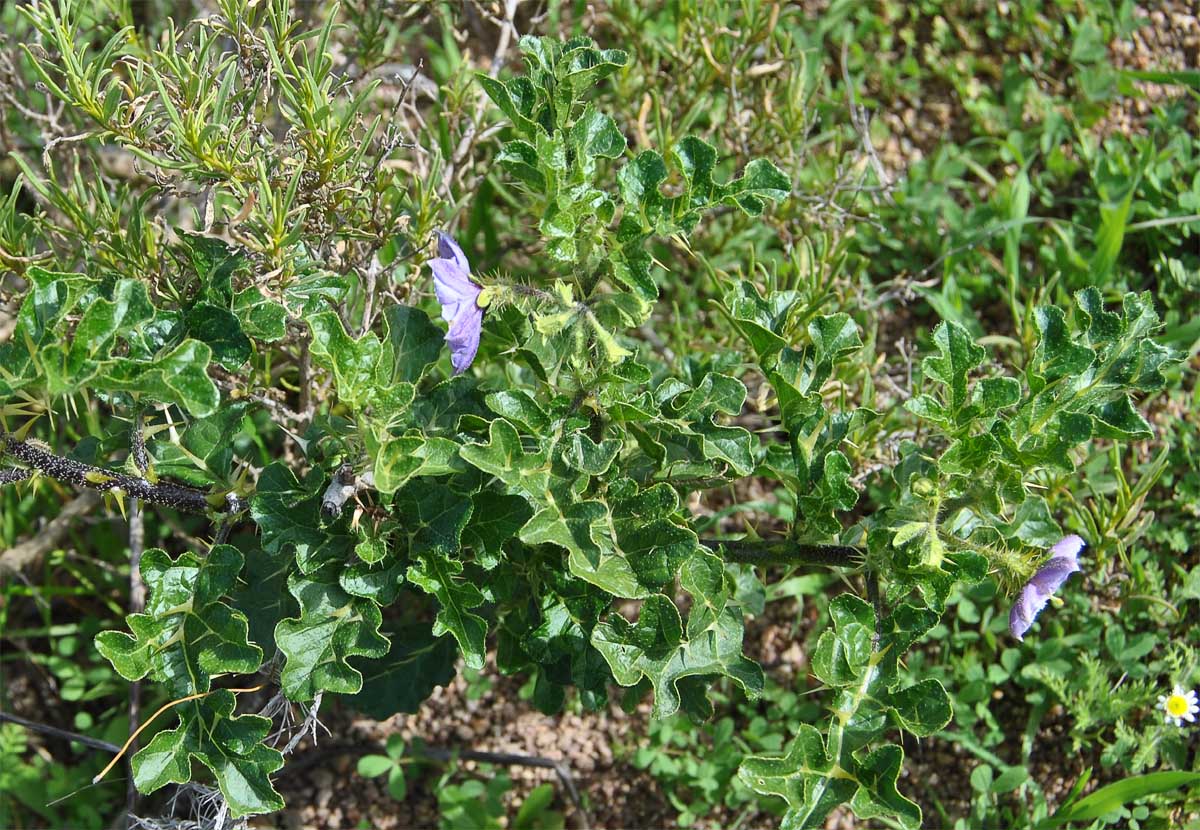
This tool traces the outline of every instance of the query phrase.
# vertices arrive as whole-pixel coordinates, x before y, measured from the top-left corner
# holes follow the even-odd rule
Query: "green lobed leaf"
[[[556,505],[549,506],[534,514],[520,530],[520,539],[529,545],[554,544],[567,550],[569,567],[572,573],[616,596],[625,597],[644,597],[650,593],[650,589],[642,585],[628,558],[616,550],[608,530],[610,513],[608,506],[600,501],[585,500],[560,508]]]
[[[274,630],[280,620],[296,612],[293,597],[287,592],[287,579],[293,567],[293,563],[287,559],[268,556],[260,549],[256,548],[248,552],[244,569],[237,585],[229,596],[231,604],[247,618],[250,641],[262,648],[265,654],[275,654]]]
[[[496,493],[490,490],[484,490],[474,495],[470,521],[463,530],[462,543],[476,550],[476,560],[489,558],[495,562],[502,554],[502,547],[509,539],[513,538],[530,519],[533,512],[526,500],[518,496]]]
[[[858,786],[854,778],[834,776],[835,762],[826,751],[821,733],[810,724],[802,724],[783,758],[747,757],[740,766],[737,774],[744,784],[757,793],[782,797],[789,807],[781,826],[790,830],[807,830],[824,827],[825,820],[834,808],[852,798]]]
[[[556,70],[571,81],[576,90],[589,88],[628,64],[628,53],[618,49],[600,49],[588,38],[573,38],[562,46],[561,56],[556,63]],[[522,43],[523,50],[527,38],[523,36]]]
[[[857,503],[858,493],[852,483],[852,468],[849,461],[842,452],[834,450],[827,453],[811,470],[809,490],[797,494],[797,503],[803,516],[803,524],[815,534],[822,536],[831,536],[840,533],[842,529],[841,521],[837,517],[837,513],[851,511]]]
[[[968,331],[957,323],[944,321],[934,329],[933,340],[940,355],[927,357],[921,362],[925,377],[947,386],[948,400],[951,411],[955,412],[967,404],[967,378],[970,372],[981,365],[986,355],[985,350],[976,343]]]
[[[539,168],[539,161],[536,148],[527,141],[517,139],[503,143],[496,160],[509,174],[527,186],[533,193],[542,194],[547,192],[547,179]]]
[[[681,564],[699,548],[695,532],[670,520],[679,507],[679,497],[669,485],[661,484],[639,491],[630,482],[610,489],[611,503],[594,500],[579,501],[562,508],[552,504],[535,514],[521,530],[520,538],[528,544],[555,544],[569,551],[568,566],[574,575],[616,596],[639,598],[649,596],[674,577]]]
[[[655,694],[654,715],[659,718],[671,716],[683,705],[694,719],[711,716],[711,706],[703,696],[688,695],[679,684],[688,679],[718,675],[730,677],[750,698],[761,694],[764,682],[761,668],[742,654],[743,616],[741,609],[731,601],[735,588],[721,561],[708,552],[698,552],[685,562],[680,575],[680,583],[696,602],[688,621],[686,640],[678,610],[666,596],[655,594],[645,598],[636,623],[631,624],[617,613],[595,626],[591,643],[606,659],[617,682],[624,686],[635,686],[645,677],[652,684]]]
[[[91,290],[96,283],[96,279],[83,274],[50,271],[35,264],[26,270],[25,277],[32,286],[26,294],[17,315],[17,328],[14,332],[13,343],[26,342],[38,347],[54,338],[59,325],[87,291]]]
[[[527,80],[524,85],[517,83],[523,78],[506,84],[479,72],[475,77],[491,100],[509,119],[521,134],[531,139],[539,134],[539,126],[531,119],[532,111],[531,95],[526,94]]]
[[[93,385],[106,390],[136,392],[150,400],[177,405],[196,418],[213,414],[221,400],[215,384],[206,373],[212,358],[212,350],[208,345],[188,338],[170,350],[147,360],[117,359],[104,364],[98,372]]]
[[[927,737],[945,727],[952,717],[952,707],[949,697],[940,682],[935,679],[929,678],[904,689],[892,693],[890,700],[893,715],[899,726],[919,737]]]
[[[199,295],[208,302],[227,307],[233,302],[232,278],[236,273],[247,271],[250,266],[249,258],[243,253],[231,247],[219,238],[181,229],[177,233],[179,241],[178,248],[184,260],[194,271],[200,283]]]
[[[725,201],[734,200],[746,215],[756,216],[762,213],[765,200],[782,201],[790,195],[791,183],[787,175],[769,159],[752,159],[747,165],[742,175],[729,183],[726,187]]]
[[[143,553],[140,570],[149,594],[144,613],[129,615],[126,620],[133,634],[108,630],[96,635],[96,647],[125,679],[135,681],[149,675],[176,697],[210,690],[213,676],[257,671],[264,657],[261,649],[248,641],[247,617],[230,607],[224,599],[234,586],[244,561],[240,551],[228,545],[217,545],[203,558],[187,551],[173,560],[161,549],[149,549]]]
[[[467,664],[473,668],[483,668],[487,622],[470,610],[483,604],[484,597],[477,587],[463,577],[463,563],[459,558],[462,535],[474,507],[472,499],[442,486],[422,486],[422,482],[416,482],[397,495],[396,512],[405,517],[405,532],[409,538],[408,550],[411,562],[406,575],[410,581],[438,600],[439,609],[433,629],[435,637],[450,632],[458,642]]]
[[[539,688],[535,690],[535,703],[543,712],[552,713],[560,711],[565,700],[564,687],[570,684],[578,688],[581,702],[589,709],[599,709],[607,700],[607,688],[612,679],[608,665],[590,643],[590,636],[601,615],[610,605],[612,596],[569,574],[558,572],[549,577],[526,607],[535,603],[538,609],[527,614],[509,615],[500,631],[497,663],[506,674],[529,669],[537,675]]]
[[[1095,435],[1120,439],[1149,437],[1150,426],[1132,405],[1130,390],[1148,392],[1163,388],[1166,382],[1162,370],[1178,358],[1172,351],[1156,342],[1153,336],[1161,323],[1148,294],[1125,294],[1120,315],[1105,310],[1099,291],[1093,287],[1076,293],[1078,333],[1072,331],[1062,310],[1047,306],[1035,310],[1034,319],[1040,336],[1026,373],[1032,394],[1022,403],[1011,427],[993,430],[1009,459],[1023,465],[1043,464],[1067,471],[1075,469],[1068,450]]]
[[[323,271],[314,271],[303,275],[284,290],[284,304],[291,316],[302,319],[334,306],[345,301],[348,290],[348,282],[342,275]]]
[[[419,476],[443,475],[454,471],[459,446],[447,438],[429,437],[417,433],[393,439],[386,439],[376,447],[373,467],[374,487],[381,493],[390,494],[402,488],[410,481]]]
[[[383,540],[359,543],[355,550],[361,560],[345,565],[338,577],[338,585],[350,595],[371,600],[382,606],[393,604],[399,595],[405,579],[406,562],[402,556],[389,550]],[[378,558],[368,562],[363,555],[377,554]]]
[[[238,321],[241,329],[247,336],[263,342],[270,343],[282,339],[286,333],[287,310],[282,304],[267,298],[257,286],[249,286],[235,295],[232,310]]]
[[[470,610],[484,603],[483,594],[472,584],[462,578],[463,564],[434,551],[420,557],[407,571],[408,579],[427,593],[437,597],[439,609],[433,631],[436,636],[449,632],[457,640],[467,666],[480,670],[484,664],[487,622]]]
[[[621,447],[621,441],[617,439],[605,439],[598,444],[582,431],[576,431],[571,434],[562,453],[562,459],[567,466],[582,473],[594,476],[603,475],[609,468]]]
[[[118,338],[128,337],[131,330],[153,318],[154,312],[145,285],[137,280],[119,280],[113,288],[111,301],[102,297],[94,299],[87,307],[74,330],[65,368],[67,374],[77,386],[97,371],[95,365],[111,360],[111,351]]]
[[[669,175],[662,156],[653,150],[644,150],[622,167],[617,176],[619,191],[626,208],[637,210],[640,215],[640,226],[652,228],[656,226],[664,200],[659,188]]]
[[[1067,376],[1081,374],[1091,366],[1095,359],[1094,353],[1084,345],[1073,342],[1066,320],[1066,315],[1061,309],[1051,306],[1044,306],[1034,309],[1034,320],[1039,337],[1028,371],[1033,377],[1032,384],[1036,384],[1039,388],[1045,384]]]
[[[339,398],[349,406],[357,408],[365,406],[377,386],[384,379],[379,377],[379,368],[383,351],[379,340],[373,334],[367,334],[356,340],[347,334],[339,317],[334,312],[324,312],[307,317],[307,321],[312,332],[311,353],[317,364],[332,371]]]
[[[251,358],[252,350],[251,342],[243,330],[239,319],[231,310],[200,301],[183,313],[187,334],[191,337],[208,345],[212,351],[214,360],[230,371],[236,371]]]
[[[548,448],[553,436],[542,435],[528,440],[532,448],[527,449],[517,429],[505,419],[497,418],[489,423],[489,440],[487,444],[471,443],[459,447],[459,455],[463,460],[487,474],[497,477],[513,493],[527,497],[531,504],[537,505],[561,497],[571,501],[566,494],[578,477],[562,465],[553,463]]]
[[[860,818],[887,817],[913,830],[920,826],[920,809],[897,792],[896,784],[903,756],[902,748],[889,744],[870,748],[883,732],[889,715],[897,724],[919,735],[929,735],[944,727],[952,715],[948,697],[937,681],[929,680],[896,692],[898,661],[907,649],[937,621],[938,613],[902,603],[877,625],[873,606],[852,594],[841,594],[829,606],[834,628],[823,633],[813,654],[813,672],[834,690],[833,713],[826,738],[812,726],[803,726],[784,758],[746,757],[739,770],[741,780],[758,793],[782,796],[788,804],[783,827],[821,827],[834,806],[847,802]]]
[[[283,809],[285,803],[271,783],[270,775],[284,765],[281,752],[262,744],[273,727],[269,718],[254,715],[232,716],[236,703],[233,693],[226,690],[219,690],[204,698],[174,707],[180,722],[177,728],[160,732],[131,759],[134,782],[140,792],[148,795],[169,783],[186,784],[192,780],[191,761],[196,759],[212,773],[234,819]]]
[[[520,389],[497,392],[488,395],[485,400],[489,409],[509,422],[531,435],[539,435],[550,426],[550,418],[532,396]]]
[[[1039,496],[1028,496],[1017,509],[1011,522],[998,526],[1005,536],[1016,539],[1025,544],[1041,547],[1049,547],[1061,540],[1063,535],[1061,528],[1051,514],[1045,499]]]
[[[623,155],[627,144],[625,137],[620,131],[612,118],[596,111],[593,105],[588,104],[570,129],[568,139],[576,154],[577,160],[582,168],[584,176],[590,178],[594,173],[597,158],[617,159]]]
[[[1001,377],[981,379],[972,387],[970,405],[971,416],[987,418],[995,415],[998,410],[1016,405],[1021,398],[1021,385],[1015,378]]]
[[[922,812],[918,805],[901,795],[896,788],[903,761],[904,753],[902,747],[892,744],[888,744],[856,756],[852,772],[860,784],[851,801],[851,807],[859,818],[868,819],[878,817],[892,818],[908,830],[916,830],[921,827]]]
[[[159,475],[174,478],[197,487],[206,487],[216,482],[233,485],[230,479],[234,455],[232,443],[250,406],[246,401],[228,402],[211,415],[190,420],[182,430],[176,433],[172,440],[160,440],[157,436],[146,441],[155,472]]]
[[[390,642],[379,633],[381,614],[378,605],[370,599],[350,596],[332,578],[332,570],[328,568],[310,575],[294,573],[288,578],[288,588],[299,604],[300,616],[281,620],[275,628],[275,642],[286,659],[280,678],[281,687],[290,700],[309,701],[321,690],[353,695],[362,688],[362,674],[347,661],[354,656],[379,657],[387,653]]]

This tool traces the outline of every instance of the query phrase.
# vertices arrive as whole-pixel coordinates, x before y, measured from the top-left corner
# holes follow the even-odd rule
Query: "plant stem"
[[[26,480],[32,477],[32,471],[19,468],[4,468],[0,470],[0,485],[19,482]]]
[[[231,494],[226,496],[225,503],[216,508],[209,502],[210,494],[202,490],[172,483],[153,483],[146,479],[84,463],[54,454],[31,443],[0,433],[0,455],[5,455],[47,476],[63,482],[103,492],[114,492],[147,502],[173,508],[182,512],[205,514],[212,512],[236,513],[245,510],[247,506],[243,500]]]
[[[768,565],[775,564],[796,566],[859,567],[865,554],[858,548],[842,545],[804,544],[784,540],[778,541],[728,541],[701,539],[701,543],[727,561],[755,565]]]
[[[515,294],[524,296],[533,297],[542,301],[561,305],[560,299],[552,294],[541,289],[521,283],[513,283],[505,286]]]
[[[141,560],[144,549],[145,531],[141,499],[132,498],[129,511],[130,587],[129,607],[131,615],[144,612],[146,589],[140,570]],[[138,471],[145,476],[151,465],[145,443],[144,428],[144,410],[139,406],[134,412],[131,433],[131,456]],[[130,686],[128,712],[130,730],[137,730],[140,724],[140,710],[142,685],[140,680],[134,680]],[[127,777],[126,802],[126,826],[131,829],[135,823],[133,817],[137,808],[139,795],[132,773]],[[130,747],[130,757],[138,751],[138,745],[136,739]]]
[[[115,753],[120,750],[120,747],[112,743],[26,719],[6,712],[0,712],[0,722],[10,722],[21,726],[27,729],[54,737],[74,741],[93,748]]]

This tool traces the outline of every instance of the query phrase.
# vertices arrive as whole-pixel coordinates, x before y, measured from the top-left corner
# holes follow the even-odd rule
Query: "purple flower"
[[[478,303],[483,288],[471,279],[469,264],[461,248],[450,235],[438,231],[438,257],[428,261],[434,275],[437,298],[442,307],[442,316],[450,325],[445,339],[451,349],[451,362],[456,375],[462,373],[471,365],[479,346],[484,308]]]
[[[1017,640],[1022,640],[1037,616],[1072,573],[1079,571],[1078,555],[1085,545],[1084,540],[1077,535],[1069,535],[1052,547],[1050,558],[1024,586],[1010,613],[1010,631]]]

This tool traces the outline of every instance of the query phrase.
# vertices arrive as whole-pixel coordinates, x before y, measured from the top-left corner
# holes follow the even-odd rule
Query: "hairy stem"
[[[755,565],[785,565],[843,567],[858,567],[862,562],[864,555],[860,549],[850,546],[838,545],[804,544],[784,540],[776,541],[755,541],[751,540],[725,541],[701,539],[701,543],[727,561]]]
[[[243,500],[232,494],[227,495],[224,503],[215,507],[209,502],[210,494],[202,490],[172,483],[153,483],[146,479],[99,467],[56,455],[29,442],[18,440],[10,435],[0,434],[0,454],[15,460],[47,476],[63,482],[100,491],[117,492],[143,501],[168,507],[184,512],[207,514],[213,511],[235,513],[245,510],[247,506]]]
[[[0,485],[4,484],[13,483],[26,480],[32,477],[32,471],[19,468],[2,468],[0,471]]]

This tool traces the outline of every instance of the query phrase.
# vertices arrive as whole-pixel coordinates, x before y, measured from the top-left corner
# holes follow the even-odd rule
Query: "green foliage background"
[[[977,15],[959,4],[801,5],[717,2],[564,4],[517,11],[437,3],[294,8],[285,0],[218,0],[207,17],[101,1],[5,7],[0,232],[2,465],[19,481],[0,487],[0,547],[11,547],[72,498],[72,484],[104,489],[107,513],[144,512],[143,609],[129,605],[129,543],[121,529],[54,549],[25,580],[5,581],[3,670],[38,664],[89,705],[73,728],[121,744],[127,730],[124,681],[141,683],[156,705],[179,699],[130,762],[142,794],[195,780],[215,784],[234,819],[284,808],[271,777],[285,767],[271,717],[230,690],[263,685],[286,705],[341,701],[376,719],[414,710],[462,666],[520,676],[544,713],[651,702],[654,725],[629,758],[661,781],[683,826],[740,816],[818,828],[836,808],[887,826],[920,827],[923,813],[900,778],[912,737],[956,743],[976,758],[967,813],[923,817],[927,824],[1030,826],[1127,820],[1158,827],[1196,814],[1195,777],[1133,778],[1088,800],[1048,793],[1030,764],[1044,718],[1064,716],[1072,748],[1096,760],[1098,779],[1199,770],[1192,733],[1165,725],[1153,702],[1174,685],[1199,685],[1196,436],[1200,175],[1195,72],[1153,76],[1173,91],[1131,130],[1107,122],[1144,77],[1111,66],[1107,45],[1144,25],[1132,5],[1015,3]],[[452,375],[428,267],[434,230],[452,228],[489,297],[480,352],[470,372]],[[0,818],[102,825],[100,811],[48,803],[89,779],[46,778],[19,727],[0,724]],[[1088,540],[1083,570],[1022,644],[1006,634],[1010,599],[1067,532]],[[866,113],[937,92],[957,104],[952,132],[896,171],[885,124]],[[786,604],[815,606],[817,622],[802,633],[807,661],[784,682],[764,671],[745,637],[747,619],[777,619]],[[496,790],[446,784],[444,815],[496,821]],[[403,747],[390,745],[359,768],[404,798]],[[362,485],[340,511],[321,502],[343,467]],[[1026,723],[1001,721],[988,703],[1001,692],[1029,704]],[[516,822],[556,821],[539,789]]]

